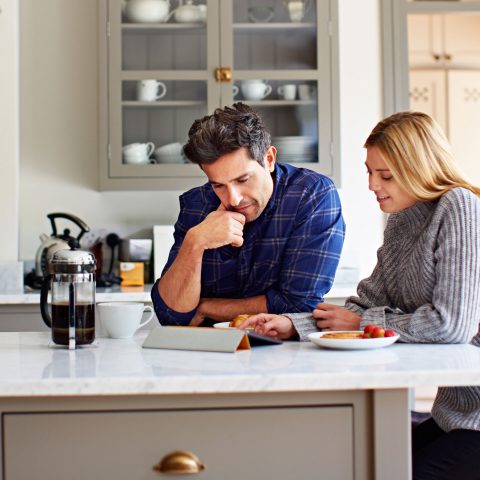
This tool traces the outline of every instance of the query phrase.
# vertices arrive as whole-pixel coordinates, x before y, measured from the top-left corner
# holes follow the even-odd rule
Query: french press
[[[45,324],[52,330],[52,339],[55,344],[68,346],[69,349],[75,349],[77,345],[84,345],[91,344],[95,337],[95,291],[96,287],[95,276],[96,261],[93,253],[76,249],[77,240],[69,240],[70,249],[56,251],[48,265],[48,274],[42,285],[40,301],[41,314]],[[47,298],[51,287],[51,317],[48,310]]]

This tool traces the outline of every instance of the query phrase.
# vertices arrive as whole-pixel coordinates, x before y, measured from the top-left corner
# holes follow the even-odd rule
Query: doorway
[[[449,139],[458,162],[468,179],[473,183],[480,185],[480,80],[480,1],[445,1],[441,2],[394,0],[384,0],[382,4],[384,25],[383,34],[385,79],[384,104],[386,114],[408,109],[422,111],[433,117],[441,126]]]

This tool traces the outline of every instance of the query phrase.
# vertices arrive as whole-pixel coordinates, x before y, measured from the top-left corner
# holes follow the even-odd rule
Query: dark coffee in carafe
[[[75,306],[75,341],[77,345],[82,345],[91,344],[95,338],[95,304],[85,303],[77,303]],[[59,304],[52,304],[52,338],[53,342],[59,345],[69,345],[69,303],[61,303]]]

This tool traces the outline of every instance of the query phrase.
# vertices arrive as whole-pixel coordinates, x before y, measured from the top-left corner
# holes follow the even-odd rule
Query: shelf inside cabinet
[[[244,103],[254,106],[269,106],[274,107],[293,106],[310,105],[314,105],[317,103],[312,100],[257,100],[259,101],[240,100]]]
[[[123,31],[128,32],[143,32],[169,30],[198,30],[207,28],[205,23],[163,23],[153,24],[131,23],[123,23],[121,27]]]
[[[316,25],[313,23],[297,23],[279,22],[277,23],[236,23],[232,25],[235,30],[288,30],[311,29],[315,29]]]
[[[151,102],[133,101],[122,101],[122,106],[127,107],[145,107],[152,108],[179,107],[183,107],[200,106],[206,103],[203,101],[184,101],[178,100],[180,101],[155,101]]]

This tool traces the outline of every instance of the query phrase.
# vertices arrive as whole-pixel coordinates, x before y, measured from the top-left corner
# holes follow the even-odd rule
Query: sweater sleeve
[[[370,322],[394,330],[400,334],[401,340],[413,343],[468,343],[478,331],[480,314],[480,267],[479,263],[480,239],[478,233],[480,225],[479,199],[462,188],[448,196],[452,199],[442,205],[443,210],[432,260],[434,271],[430,277],[434,283],[431,303],[425,303],[411,313],[405,313],[391,305],[387,298],[385,303],[380,303],[372,292],[381,291],[381,278],[373,276],[373,282],[365,282],[363,292],[359,285],[360,300],[348,299],[347,308],[362,315],[361,328]]]

